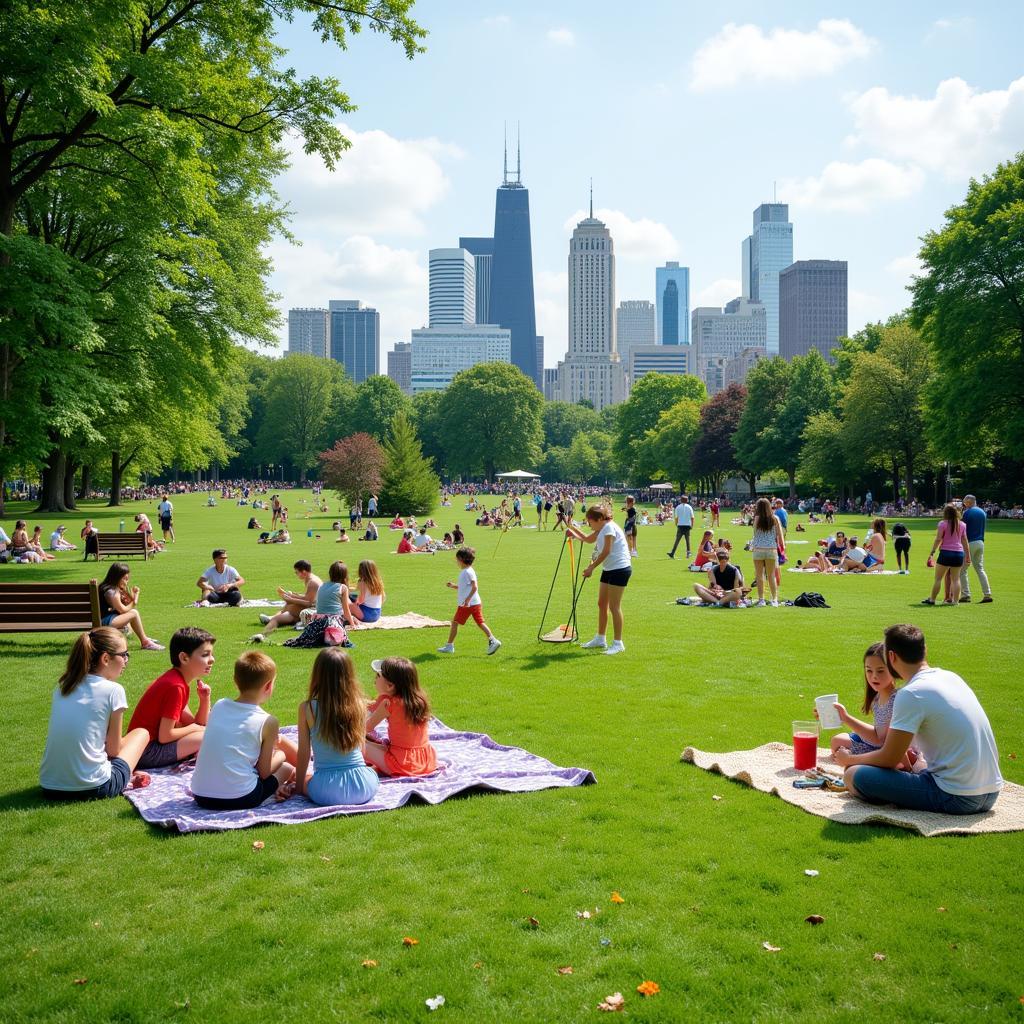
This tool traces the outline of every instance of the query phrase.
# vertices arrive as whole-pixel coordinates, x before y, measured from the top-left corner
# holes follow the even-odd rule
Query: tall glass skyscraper
[[[689,305],[689,268],[680,266],[678,262],[670,261],[663,267],[656,268],[656,311],[657,343],[669,345],[686,345],[690,344],[689,331],[690,324]]]
[[[753,234],[749,237],[750,261],[750,299],[763,303],[766,313],[766,343],[769,356],[779,354],[779,273],[793,263],[793,226],[788,219],[788,205],[779,203],[765,203],[753,211]]]
[[[379,349],[380,327],[379,313],[376,309],[363,307],[361,302],[356,300],[331,300],[329,304],[330,326],[329,357],[343,364],[348,376],[356,383],[360,383],[368,377],[379,373]]]
[[[472,254],[474,258],[476,287],[476,313],[475,322],[481,324],[490,323],[490,297],[493,265],[494,239],[479,237],[460,237],[459,246]]]

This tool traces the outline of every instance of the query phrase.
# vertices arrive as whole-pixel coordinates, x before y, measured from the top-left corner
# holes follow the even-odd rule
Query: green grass
[[[923,566],[932,524],[914,524],[913,575],[870,579],[784,576],[784,596],[818,588],[833,610],[761,609],[732,612],[675,607],[696,578],[665,557],[672,528],[640,528],[640,558],[625,600],[627,653],[614,659],[534,640],[562,537],[535,531],[496,532],[475,528],[460,507],[435,513],[444,530],[458,519],[474,545],[487,618],[505,646],[490,659],[473,624],[460,631],[457,656],[437,656],[442,630],[357,634],[353,656],[368,685],[370,659],[392,653],[413,657],[442,720],[595,772],[599,785],[530,795],[482,796],[346,819],[223,834],[171,835],[146,825],[123,799],[78,806],[46,806],[35,789],[53,687],[72,637],[47,635],[0,637],[7,764],[0,787],[0,1021],[356,1021],[424,1019],[426,997],[446,995],[438,1021],[591,1021],[606,994],[622,991],[631,1021],[1019,1020],[1024,983],[1020,970],[1021,834],[924,839],[903,830],[835,825],[678,761],[685,745],[727,751],[787,737],[791,719],[808,716],[814,695],[835,690],[853,708],[861,698],[861,652],[892,622],[912,620],[925,628],[932,663],[960,672],[977,691],[996,731],[1004,777],[1023,783],[1020,614],[1024,529],[991,522],[986,556],[997,601],[988,606],[921,608],[931,575]],[[378,545],[334,545],[328,515],[303,520],[299,494],[289,494],[295,544],[260,548],[245,527],[250,511],[225,502],[208,510],[199,496],[175,498],[178,543],[150,563],[132,562],[147,631],[165,643],[175,627],[200,622],[218,634],[214,697],[231,694],[231,664],[258,625],[251,610],[185,610],[213,546],[224,545],[255,597],[292,582],[291,562],[308,556],[322,574],[332,558],[374,556],[383,569],[390,612],[414,610],[446,619],[452,610],[452,556],[396,558],[387,532]],[[280,673],[270,710],[290,724],[307,685],[311,652],[274,647]],[[45,566],[4,566],[0,578],[85,579],[99,571],[68,554]],[[124,682],[132,704],[166,664],[166,655],[138,653],[135,639]],[[62,518],[74,537],[86,513],[114,531],[123,513],[92,507]],[[580,633],[594,628],[596,588],[590,583],[581,601]],[[634,991],[644,978],[658,981],[662,993],[645,1000]],[[569,585],[564,579],[555,623],[568,611]],[[731,526],[724,531],[740,548],[750,531]],[[602,912],[587,922],[574,914],[587,906]],[[822,927],[803,923],[811,912],[825,915]],[[863,530],[864,520],[843,519],[836,525]]]

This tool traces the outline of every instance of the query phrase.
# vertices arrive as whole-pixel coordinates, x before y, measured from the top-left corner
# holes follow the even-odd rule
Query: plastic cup
[[[819,727],[818,721],[792,721],[792,731],[794,754],[794,769],[804,771],[816,768]]]
[[[839,694],[830,694],[815,698],[815,706],[818,714],[818,718],[821,728],[829,730],[842,728],[842,721],[833,705],[839,700]]]

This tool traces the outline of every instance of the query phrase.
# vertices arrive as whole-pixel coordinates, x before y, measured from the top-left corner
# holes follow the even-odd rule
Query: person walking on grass
[[[686,495],[682,495],[679,502],[674,509],[673,514],[676,525],[676,536],[672,549],[668,553],[668,557],[673,558],[681,540],[685,537],[687,561],[691,557],[690,540],[690,534],[694,519],[694,511]]]
[[[472,567],[475,560],[475,550],[470,547],[460,547],[455,554],[455,559],[460,571],[457,583],[445,582],[448,589],[456,589],[458,593],[458,606],[453,617],[447,642],[437,649],[441,653],[449,654],[455,652],[454,642],[460,625],[465,624],[471,616],[488,639],[487,654],[492,655],[501,647],[501,643],[492,632],[484,619],[476,572]]]
[[[623,530],[614,522],[611,507],[601,503],[588,507],[586,519],[593,532],[586,534],[571,524],[566,530],[571,536],[585,543],[594,543],[594,558],[583,571],[583,576],[588,579],[598,567],[602,566],[598,599],[598,629],[594,637],[582,646],[588,649],[602,649],[605,654],[615,655],[624,651],[621,600],[632,573],[630,553]],[[606,639],[608,616],[613,620],[614,642],[609,646]]]
[[[984,510],[978,506],[976,496],[969,494],[963,498],[964,511],[963,520],[966,531],[969,558],[981,584],[983,596],[980,603],[991,603],[993,599],[990,584],[984,566],[984,540],[987,516]],[[969,565],[965,564],[960,571],[961,603],[969,603],[972,599],[968,569]]]
[[[163,535],[164,541],[175,542],[175,535],[173,527],[173,504],[168,498],[167,494],[163,493],[157,508],[158,515]]]
[[[939,551],[931,595],[921,603],[933,606],[942,584],[948,581],[949,589],[948,596],[944,603],[950,605],[957,605],[960,596],[961,572],[969,567],[971,559],[965,524],[961,520],[956,505],[949,503],[944,507],[929,556],[929,560]]]
[[[631,495],[626,497],[625,514],[625,519],[623,530],[630,552],[631,559],[638,557],[637,544],[637,510],[635,504],[635,498]]]
[[[765,607],[764,592],[766,577],[768,582],[772,607],[778,607],[778,585],[776,571],[778,565],[779,553],[785,551],[785,544],[780,521],[774,514],[768,498],[762,497],[757,500],[753,518],[753,534],[750,544],[750,552],[754,564],[758,597],[756,607]]]

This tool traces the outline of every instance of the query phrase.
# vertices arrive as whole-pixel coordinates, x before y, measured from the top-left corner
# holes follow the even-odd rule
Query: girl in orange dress
[[[436,753],[428,738],[430,711],[428,698],[420,686],[415,665],[406,658],[391,657],[371,662],[375,675],[374,683],[378,697],[368,705],[367,733],[387,718],[389,735],[385,743],[367,738],[363,751],[366,762],[385,776],[420,776],[432,773],[437,767]]]

